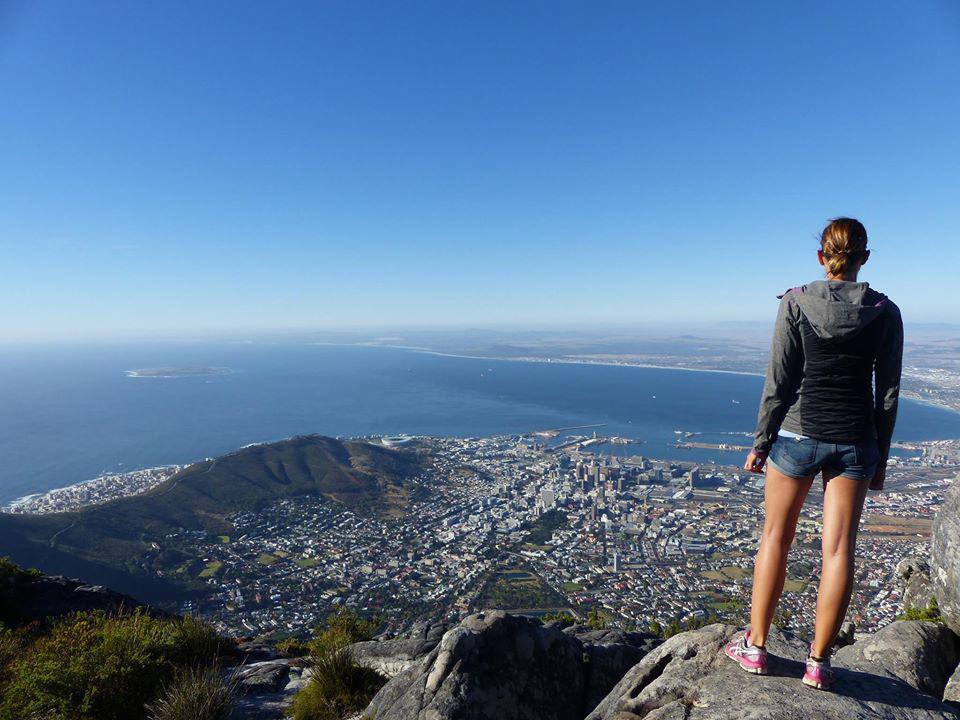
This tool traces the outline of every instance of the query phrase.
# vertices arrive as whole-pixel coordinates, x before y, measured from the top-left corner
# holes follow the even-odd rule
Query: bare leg
[[[800,511],[812,483],[814,476],[797,479],[783,474],[767,464],[765,484],[765,518],[763,532],[755,561],[751,607],[751,644],[764,645],[784,585],[788,553],[793,541]]]
[[[826,485],[823,504],[822,569],[818,592],[813,654],[823,658],[830,650],[844,619],[852,592],[857,531],[868,486],[868,481],[824,474]]]

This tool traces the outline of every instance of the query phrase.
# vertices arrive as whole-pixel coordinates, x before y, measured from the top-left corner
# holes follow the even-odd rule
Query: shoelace
[[[826,675],[832,675],[832,669],[829,657],[821,661],[817,661],[810,657],[808,657],[806,661],[807,670],[810,671],[817,670]]]

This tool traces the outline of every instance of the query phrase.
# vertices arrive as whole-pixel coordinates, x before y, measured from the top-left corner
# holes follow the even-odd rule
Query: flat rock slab
[[[773,629],[766,644],[770,653],[769,676],[750,675],[722,653],[724,645],[742,631],[729,625],[714,624],[704,628],[679,634],[669,639],[632,668],[589,716],[588,720],[769,720],[861,720],[883,718],[889,720],[958,720],[956,709],[898,679],[835,665],[837,679],[832,691],[819,691],[801,684],[807,645]]]

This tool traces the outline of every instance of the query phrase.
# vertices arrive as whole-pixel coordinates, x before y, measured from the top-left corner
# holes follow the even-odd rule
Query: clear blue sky
[[[817,277],[815,234],[830,216],[849,213],[865,221],[875,253],[862,278],[894,297],[912,321],[953,321],[960,317],[960,91],[960,6],[955,2],[467,2],[61,2],[0,0],[0,324],[7,339],[291,327],[451,325],[574,325],[602,321],[770,319],[775,311],[775,292]]]

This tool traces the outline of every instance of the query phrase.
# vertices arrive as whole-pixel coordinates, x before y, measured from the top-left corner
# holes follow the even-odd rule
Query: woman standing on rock
[[[744,635],[724,648],[726,653],[750,673],[767,673],[765,641],[785,581],[788,552],[792,544],[801,508],[816,475],[821,472],[824,491],[822,530],[822,570],[817,599],[815,630],[802,683],[825,690],[831,684],[830,652],[846,612],[852,592],[856,536],[867,489],[882,490],[897,409],[902,359],[903,330],[899,308],[885,296],[856,279],[869,257],[865,227],[853,218],[836,218],[822,231],[818,261],[827,268],[826,278],[795,288],[781,295],[753,447],[743,467],[758,474],[765,469],[765,521],[754,569],[750,624]]]

